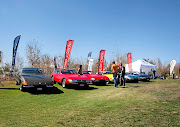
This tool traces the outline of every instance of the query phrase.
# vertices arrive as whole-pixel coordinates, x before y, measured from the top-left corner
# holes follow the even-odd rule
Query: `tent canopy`
[[[136,72],[138,73],[145,72],[143,73],[147,74],[152,70],[156,70],[156,65],[151,64],[143,60],[138,59],[138,60],[132,63],[132,72]],[[126,67],[126,72],[129,72],[129,68],[127,63],[125,67]]]

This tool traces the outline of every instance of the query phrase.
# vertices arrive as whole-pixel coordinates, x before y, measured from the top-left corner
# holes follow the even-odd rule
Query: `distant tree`
[[[0,64],[2,61],[2,51],[0,51]]]
[[[165,76],[163,75],[169,76],[170,70],[169,71],[169,66],[165,66],[165,64],[162,69],[161,76]]]
[[[121,54],[118,52],[117,52],[113,60],[110,60],[110,63],[111,65],[114,60],[116,63],[117,64],[122,63],[124,66],[127,62],[127,54],[125,53],[126,54]]]
[[[34,67],[40,67],[40,61],[41,63],[40,59],[40,55],[41,53],[39,48],[37,44],[38,43],[31,42],[33,43],[28,44],[26,49],[26,53],[29,65],[29,66]]]
[[[77,71],[80,65],[82,65],[82,69],[85,70],[87,70],[87,59],[81,57],[79,58],[80,57],[72,58],[72,57],[69,59],[68,66],[67,68],[76,70]]]
[[[94,59],[94,63],[92,69],[92,71],[97,72],[98,72],[99,61],[98,57],[97,59]]]
[[[16,57],[16,61],[14,71],[16,72],[20,70],[22,67],[23,69],[23,66],[24,62],[22,56],[21,58],[19,54],[17,54]]]
[[[157,67],[156,73],[162,75],[163,65],[160,59],[161,58],[157,58],[157,59],[156,63]]]
[[[63,58],[60,54],[59,56],[54,56],[54,57],[56,60],[57,68],[63,68],[64,58],[64,56]]]
[[[5,71],[3,72],[11,72],[11,67],[12,67],[10,63],[5,63],[5,65],[1,68]]]
[[[41,55],[41,61],[40,68],[43,69],[44,73],[50,75],[53,71],[54,70],[51,66],[53,65],[53,60],[49,55],[45,54]]]

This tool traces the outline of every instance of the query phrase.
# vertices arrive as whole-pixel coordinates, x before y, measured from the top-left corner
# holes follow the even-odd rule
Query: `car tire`
[[[89,85],[85,85],[84,87],[85,89],[89,89]]]
[[[18,80],[15,80],[15,85],[19,85],[20,84],[16,81]]]
[[[23,91],[24,91],[25,88],[24,88],[22,84],[20,84],[20,90]]]
[[[62,82],[62,86],[63,88],[67,88],[66,79],[63,79]]]
[[[53,75],[52,78],[52,80],[54,84],[56,84],[56,80],[55,82]]]
[[[103,82],[102,84],[101,82],[102,86],[106,86],[107,84],[107,82]]]

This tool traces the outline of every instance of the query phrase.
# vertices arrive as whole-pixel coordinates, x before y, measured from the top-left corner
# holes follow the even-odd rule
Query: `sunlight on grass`
[[[126,88],[113,88],[113,84],[106,86],[97,86],[91,85],[89,89],[65,89],[57,84],[55,85],[58,91],[57,93],[45,93],[41,92],[37,93],[25,92],[20,92],[19,87],[5,82],[5,87],[0,87],[0,101],[1,99],[0,108],[0,126],[45,126],[113,126],[117,127],[118,126],[180,126],[180,92],[180,80],[155,80],[152,82],[126,83]]]

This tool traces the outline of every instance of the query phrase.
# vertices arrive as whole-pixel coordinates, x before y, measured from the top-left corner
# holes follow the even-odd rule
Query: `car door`
[[[62,71],[58,70],[56,72],[56,80],[61,83],[62,79],[61,81],[61,72]]]
[[[64,70],[65,71],[63,68],[61,71],[60,69],[59,78],[59,79],[62,84],[62,79],[65,78],[66,80],[66,74],[64,74]]]
[[[55,70],[53,74],[54,80],[57,81],[58,81],[58,76],[57,71],[59,70]]]

